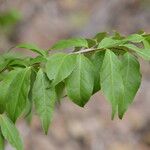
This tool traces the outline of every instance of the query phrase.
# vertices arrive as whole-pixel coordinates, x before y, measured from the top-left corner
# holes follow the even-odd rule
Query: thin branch
[[[101,50],[99,49],[94,48],[96,49],[93,48],[90,48],[88,49],[84,49],[76,52],[72,52],[75,54],[84,53],[92,51]]]
[[[125,49],[116,47],[111,47],[113,48],[93,48],[85,49],[75,52],[71,52],[74,54],[84,53],[94,51],[101,50],[112,49],[121,50],[125,51]],[[126,51],[128,51],[127,49]]]

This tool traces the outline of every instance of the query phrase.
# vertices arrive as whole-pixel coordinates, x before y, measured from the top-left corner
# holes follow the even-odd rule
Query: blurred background
[[[34,43],[43,48],[48,48],[58,40],[61,39],[79,36],[84,37],[91,37],[98,32],[104,31],[108,31],[112,32],[114,30],[126,35],[132,33],[136,32],[142,29],[148,33],[150,33],[150,0],[0,0],[0,52],[3,52],[7,50],[18,43],[24,42],[27,43]],[[49,131],[48,137],[44,135],[40,125],[38,117],[34,116],[30,126],[24,121],[18,121],[18,127],[24,139],[25,150],[135,150],[150,150],[150,64],[142,61],[141,64],[143,75],[142,85],[135,99],[134,104],[130,107],[123,120],[115,119],[113,122],[110,117],[111,115],[111,110],[110,106],[100,92],[94,95],[84,109],[80,108],[68,100],[64,100],[59,107],[56,108],[53,121]],[[7,144],[7,150],[12,150],[12,148]]]

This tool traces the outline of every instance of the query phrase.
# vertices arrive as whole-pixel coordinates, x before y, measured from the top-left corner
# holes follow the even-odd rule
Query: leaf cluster
[[[132,102],[141,84],[141,74],[140,70],[139,57],[150,62],[150,35],[143,32],[127,36],[123,36],[118,33],[111,35],[105,32],[97,34],[96,36],[90,39],[80,38],[73,38],[59,41],[46,51],[33,44],[21,44],[15,47],[14,49],[22,48],[33,52],[37,55],[34,57],[11,55],[11,53],[7,54],[1,54],[0,59],[0,127],[1,131],[0,138],[0,147],[3,147],[3,140],[5,139],[9,142],[18,150],[22,150],[23,148],[22,141],[18,132],[15,126],[15,124],[18,118],[31,116],[33,112],[33,108],[35,108],[35,112],[39,115],[44,132],[47,134],[49,126],[51,122],[55,107],[57,102],[60,103],[63,98],[67,96],[69,100],[83,108],[90,99],[92,95],[99,91],[103,93],[106,98],[110,103],[112,108],[112,120],[115,116],[117,112],[119,117],[121,120],[123,116]],[[69,49],[71,50],[69,53],[65,52]]]

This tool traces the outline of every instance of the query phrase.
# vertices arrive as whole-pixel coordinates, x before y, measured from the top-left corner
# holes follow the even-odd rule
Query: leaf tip
[[[44,130],[44,134],[47,135],[48,135],[48,130]]]
[[[124,114],[124,112],[120,114],[118,114],[118,116],[120,120],[123,120]]]

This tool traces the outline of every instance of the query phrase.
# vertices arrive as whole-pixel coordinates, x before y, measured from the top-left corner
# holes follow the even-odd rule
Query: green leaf
[[[76,63],[76,56],[75,54],[71,54],[57,53],[59,54],[55,54],[50,57],[49,58],[46,65],[46,72],[48,76],[49,79],[52,80],[53,80],[52,85],[53,86],[57,85],[60,82],[66,78],[71,74],[75,67]]]
[[[143,40],[144,49],[145,48],[146,49],[150,49],[150,39],[146,38]]]
[[[8,51],[10,52],[7,52],[3,54],[2,53],[2,57],[6,60],[9,60],[22,59],[24,58],[24,55],[21,53],[12,51]]]
[[[88,43],[86,39],[80,38],[71,38],[73,39],[61,40],[59,41],[50,48],[53,50],[61,50],[74,47],[88,47]]]
[[[139,43],[143,41],[144,39],[145,38],[141,35],[137,34],[132,34],[130,35],[123,40],[133,42],[135,43]]]
[[[117,40],[110,37],[107,37],[105,38],[99,43],[98,48],[102,49],[103,48],[108,48],[118,46],[121,44],[126,43],[122,40]]]
[[[115,31],[114,30],[114,34],[113,39],[120,40],[126,39],[125,38],[125,37],[119,33]]]
[[[86,39],[88,43],[88,47],[90,48],[96,45],[96,41],[92,39]]]
[[[9,62],[10,61],[5,61],[5,59],[4,58],[0,56],[0,72],[1,72],[5,69]]]
[[[35,82],[37,73],[34,69],[33,67],[31,70],[30,82],[31,80],[30,85],[30,91],[29,91],[27,104],[24,113],[23,111],[26,120],[28,124],[30,124],[32,120],[33,112],[33,94],[32,96],[34,83]]]
[[[31,69],[30,82],[30,89],[28,94],[28,98],[25,110],[24,109],[23,116],[25,116],[27,118],[29,116],[33,116],[31,115],[32,113],[33,103],[32,99],[33,100],[32,96],[33,86],[36,79],[37,72],[34,70],[33,71],[34,68]]]
[[[29,101],[32,101],[32,92],[35,80],[36,80],[37,72],[35,70],[31,69],[30,82],[30,90],[28,96]]]
[[[6,75],[5,74],[4,78],[0,83],[0,92],[1,90],[0,95],[0,113],[2,114],[5,110],[6,104],[8,101],[6,98],[7,94],[9,91],[8,92],[9,88],[9,87],[11,83],[17,74],[17,71],[16,70],[14,71],[15,70],[11,71]]]
[[[51,122],[54,109],[55,104],[56,94],[54,89],[48,88],[50,86],[50,82],[47,77],[45,73],[40,69],[37,74],[36,80],[34,84],[33,91],[33,99],[35,104],[35,108],[37,112],[40,117],[42,124],[42,126],[46,134],[47,134],[49,126]]]
[[[5,104],[0,104],[0,114],[3,114],[5,110]]]
[[[111,51],[110,50],[106,50],[105,56],[104,59],[100,73],[100,79],[101,89],[104,94],[109,101],[111,102],[112,106],[112,119],[114,118],[118,104],[118,103],[123,97],[123,83],[121,75],[120,70],[121,65],[119,60],[117,56]]]
[[[128,48],[122,46],[118,46],[116,47],[112,47],[111,50],[116,54],[114,55],[120,56],[127,52],[128,50]]]
[[[10,93],[9,89],[14,79],[14,77],[15,79],[17,75],[20,70],[12,70],[14,71],[10,71],[4,78],[0,83],[0,92],[1,90],[0,95],[0,105],[4,105],[9,101],[11,101],[5,97],[8,95],[6,94]]]
[[[136,58],[129,53],[125,53],[127,54],[124,54],[122,59],[121,66],[121,71],[123,82],[124,88],[123,97],[119,102],[118,111],[120,119],[122,119],[123,116],[127,109],[129,104],[131,104],[140,86],[141,82],[141,80],[140,65]]]
[[[85,55],[79,54],[77,57],[77,62],[75,70],[72,73],[66,80],[66,84],[67,94],[68,96],[73,102],[82,107],[85,105],[90,98],[92,94],[93,90],[94,84],[93,65],[89,60],[89,59],[84,56]]]
[[[1,132],[0,135],[0,150],[4,150],[5,145],[5,141],[3,136]]]
[[[105,55],[105,51],[98,51],[94,53],[90,58],[90,59],[94,66],[93,68],[94,70],[93,75],[94,73],[94,85],[93,94],[100,90],[100,83],[99,85],[100,81],[100,71],[103,61]]]
[[[8,115],[13,122],[17,121],[16,120],[21,114],[25,108],[25,107],[27,103],[29,90],[30,90],[30,80],[31,68],[27,68],[23,69],[20,69],[20,70],[15,77],[12,82],[9,88],[9,92],[7,94],[7,98],[8,102],[6,106],[6,110]]]
[[[15,59],[11,61],[8,65],[9,66],[16,67],[14,66],[22,67],[26,67],[30,64],[29,63],[26,59]]]
[[[101,32],[97,34],[96,35],[94,38],[98,43],[102,41],[107,35],[107,32]]]
[[[139,48],[136,46],[132,44],[124,44],[123,46],[134,51],[141,57],[146,60],[150,60],[150,49],[147,49]]]
[[[0,115],[0,125],[2,133],[5,139],[15,148],[17,149],[15,150],[23,150],[23,143],[21,139],[18,131],[15,126],[8,117],[4,115]]]
[[[38,63],[42,63],[46,62],[46,58],[45,58],[42,56],[38,56],[34,58],[31,58],[30,61],[30,65],[37,64]]]
[[[145,31],[141,30],[140,29],[137,33],[144,36],[146,34]]]
[[[43,50],[36,46],[37,45],[26,43],[22,43],[24,44],[21,44],[15,47],[20,48],[22,48],[30,50],[37,53],[38,54],[43,55],[41,56],[46,56],[47,54],[47,52]]]
[[[61,98],[65,96],[65,83],[64,82],[60,82],[59,84],[55,86],[56,96],[59,103],[61,99]]]

